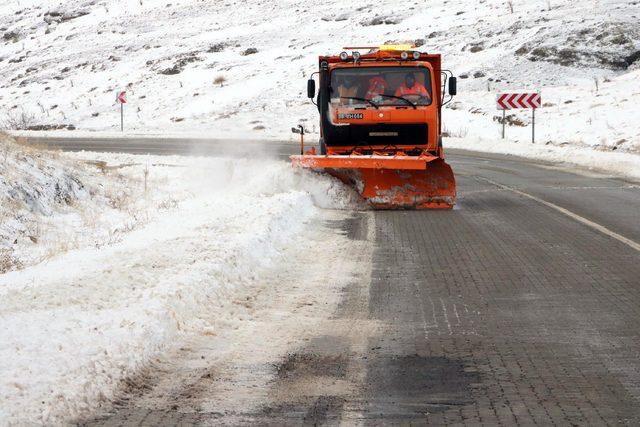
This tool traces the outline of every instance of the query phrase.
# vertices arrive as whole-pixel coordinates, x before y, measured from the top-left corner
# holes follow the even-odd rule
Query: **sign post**
[[[124,129],[124,104],[127,103],[126,96],[126,91],[122,91],[118,93],[117,97],[117,101],[120,105],[121,126],[121,133]]]
[[[300,134],[300,154],[303,155],[304,153],[304,139],[305,131],[304,126],[300,125],[297,126],[299,127],[292,127],[292,132],[298,134]]]
[[[535,143],[535,108],[532,108],[532,143]]]
[[[532,143],[535,143],[535,110],[541,106],[541,93],[505,93],[497,95],[497,107],[503,111],[502,120],[502,138],[505,139],[505,114],[506,110],[515,109],[532,109]]]

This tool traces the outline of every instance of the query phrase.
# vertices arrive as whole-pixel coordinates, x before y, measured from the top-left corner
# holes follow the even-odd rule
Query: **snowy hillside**
[[[317,112],[304,96],[305,79],[315,69],[318,54],[338,53],[343,45],[375,45],[388,41],[415,40],[426,51],[443,53],[445,66],[460,76],[459,95],[445,116],[446,126],[451,136],[497,138],[500,130],[494,105],[496,93],[503,90],[541,89],[545,106],[538,113],[538,143],[590,145],[607,150],[637,151],[640,147],[638,126],[640,93],[637,83],[640,74],[640,3],[635,0],[593,0],[585,3],[566,0],[394,1],[371,3],[292,1],[239,2],[235,1],[79,0],[46,3],[34,0],[5,0],[1,3],[0,106],[13,120],[25,112],[27,124],[35,128],[73,128],[85,130],[117,130],[120,115],[115,100],[116,91],[127,89],[126,128],[139,133],[188,133],[209,136],[247,136],[253,138],[289,138],[288,129],[301,119],[314,132]],[[520,111],[510,118],[509,139],[525,142],[529,137],[529,113]]]

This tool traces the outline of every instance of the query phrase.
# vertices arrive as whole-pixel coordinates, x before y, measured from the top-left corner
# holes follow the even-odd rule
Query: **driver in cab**
[[[416,82],[415,77],[413,73],[407,73],[405,76],[405,83],[403,84],[396,90],[395,95],[397,97],[404,97],[410,100],[417,100],[422,97],[427,99],[427,101],[430,101],[430,97],[426,88],[421,84]]]
[[[342,98],[348,98],[357,97],[359,88],[353,76],[347,75],[342,80],[340,84],[337,89],[337,95]]]

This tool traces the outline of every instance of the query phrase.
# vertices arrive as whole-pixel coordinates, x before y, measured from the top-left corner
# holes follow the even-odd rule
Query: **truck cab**
[[[456,80],[441,70],[440,55],[427,54],[413,50],[407,45],[386,45],[378,48],[364,48],[370,51],[364,54],[359,53],[363,48],[347,48],[355,50],[350,54],[343,52],[337,56],[320,56],[319,61],[319,88],[317,100],[321,123],[321,134],[320,149],[323,154],[347,154],[356,150],[363,154],[384,151],[401,151],[409,155],[419,155],[425,152],[442,157],[440,138],[441,130],[441,108],[443,104],[442,79],[449,82],[449,94],[454,95],[456,91]],[[315,97],[315,81],[311,80],[308,87],[310,97]]]

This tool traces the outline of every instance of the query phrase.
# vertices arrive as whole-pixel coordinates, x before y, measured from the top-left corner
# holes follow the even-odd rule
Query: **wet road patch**
[[[346,375],[346,356],[341,354],[331,355],[323,355],[304,353],[289,354],[284,362],[276,367],[277,378],[281,380],[289,380],[313,376],[327,376],[339,378],[344,378]]]
[[[310,352],[319,343],[313,343],[303,352],[289,354],[281,363],[275,366],[276,373],[272,396],[273,403],[263,408],[259,413],[254,415],[254,419],[287,424],[293,421],[308,425],[320,425],[340,418],[344,404],[351,388],[347,379],[347,368],[348,358],[340,344],[342,340],[338,340],[326,348],[330,353],[322,354]],[[325,337],[319,341],[328,343],[332,342],[331,337]],[[335,353],[330,350],[339,348]]]
[[[472,385],[479,382],[478,374],[468,370],[462,360],[436,356],[427,357],[415,354],[411,355],[380,356],[371,358],[368,364],[365,397],[369,404],[368,415],[377,419],[414,419],[419,416],[448,410],[452,408],[473,404]]]
[[[341,230],[350,240],[363,241],[367,239],[368,231],[368,220],[367,213],[363,212],[357,212],[349,218],[338,220],[333,220],[325,221],[330,228]]]

